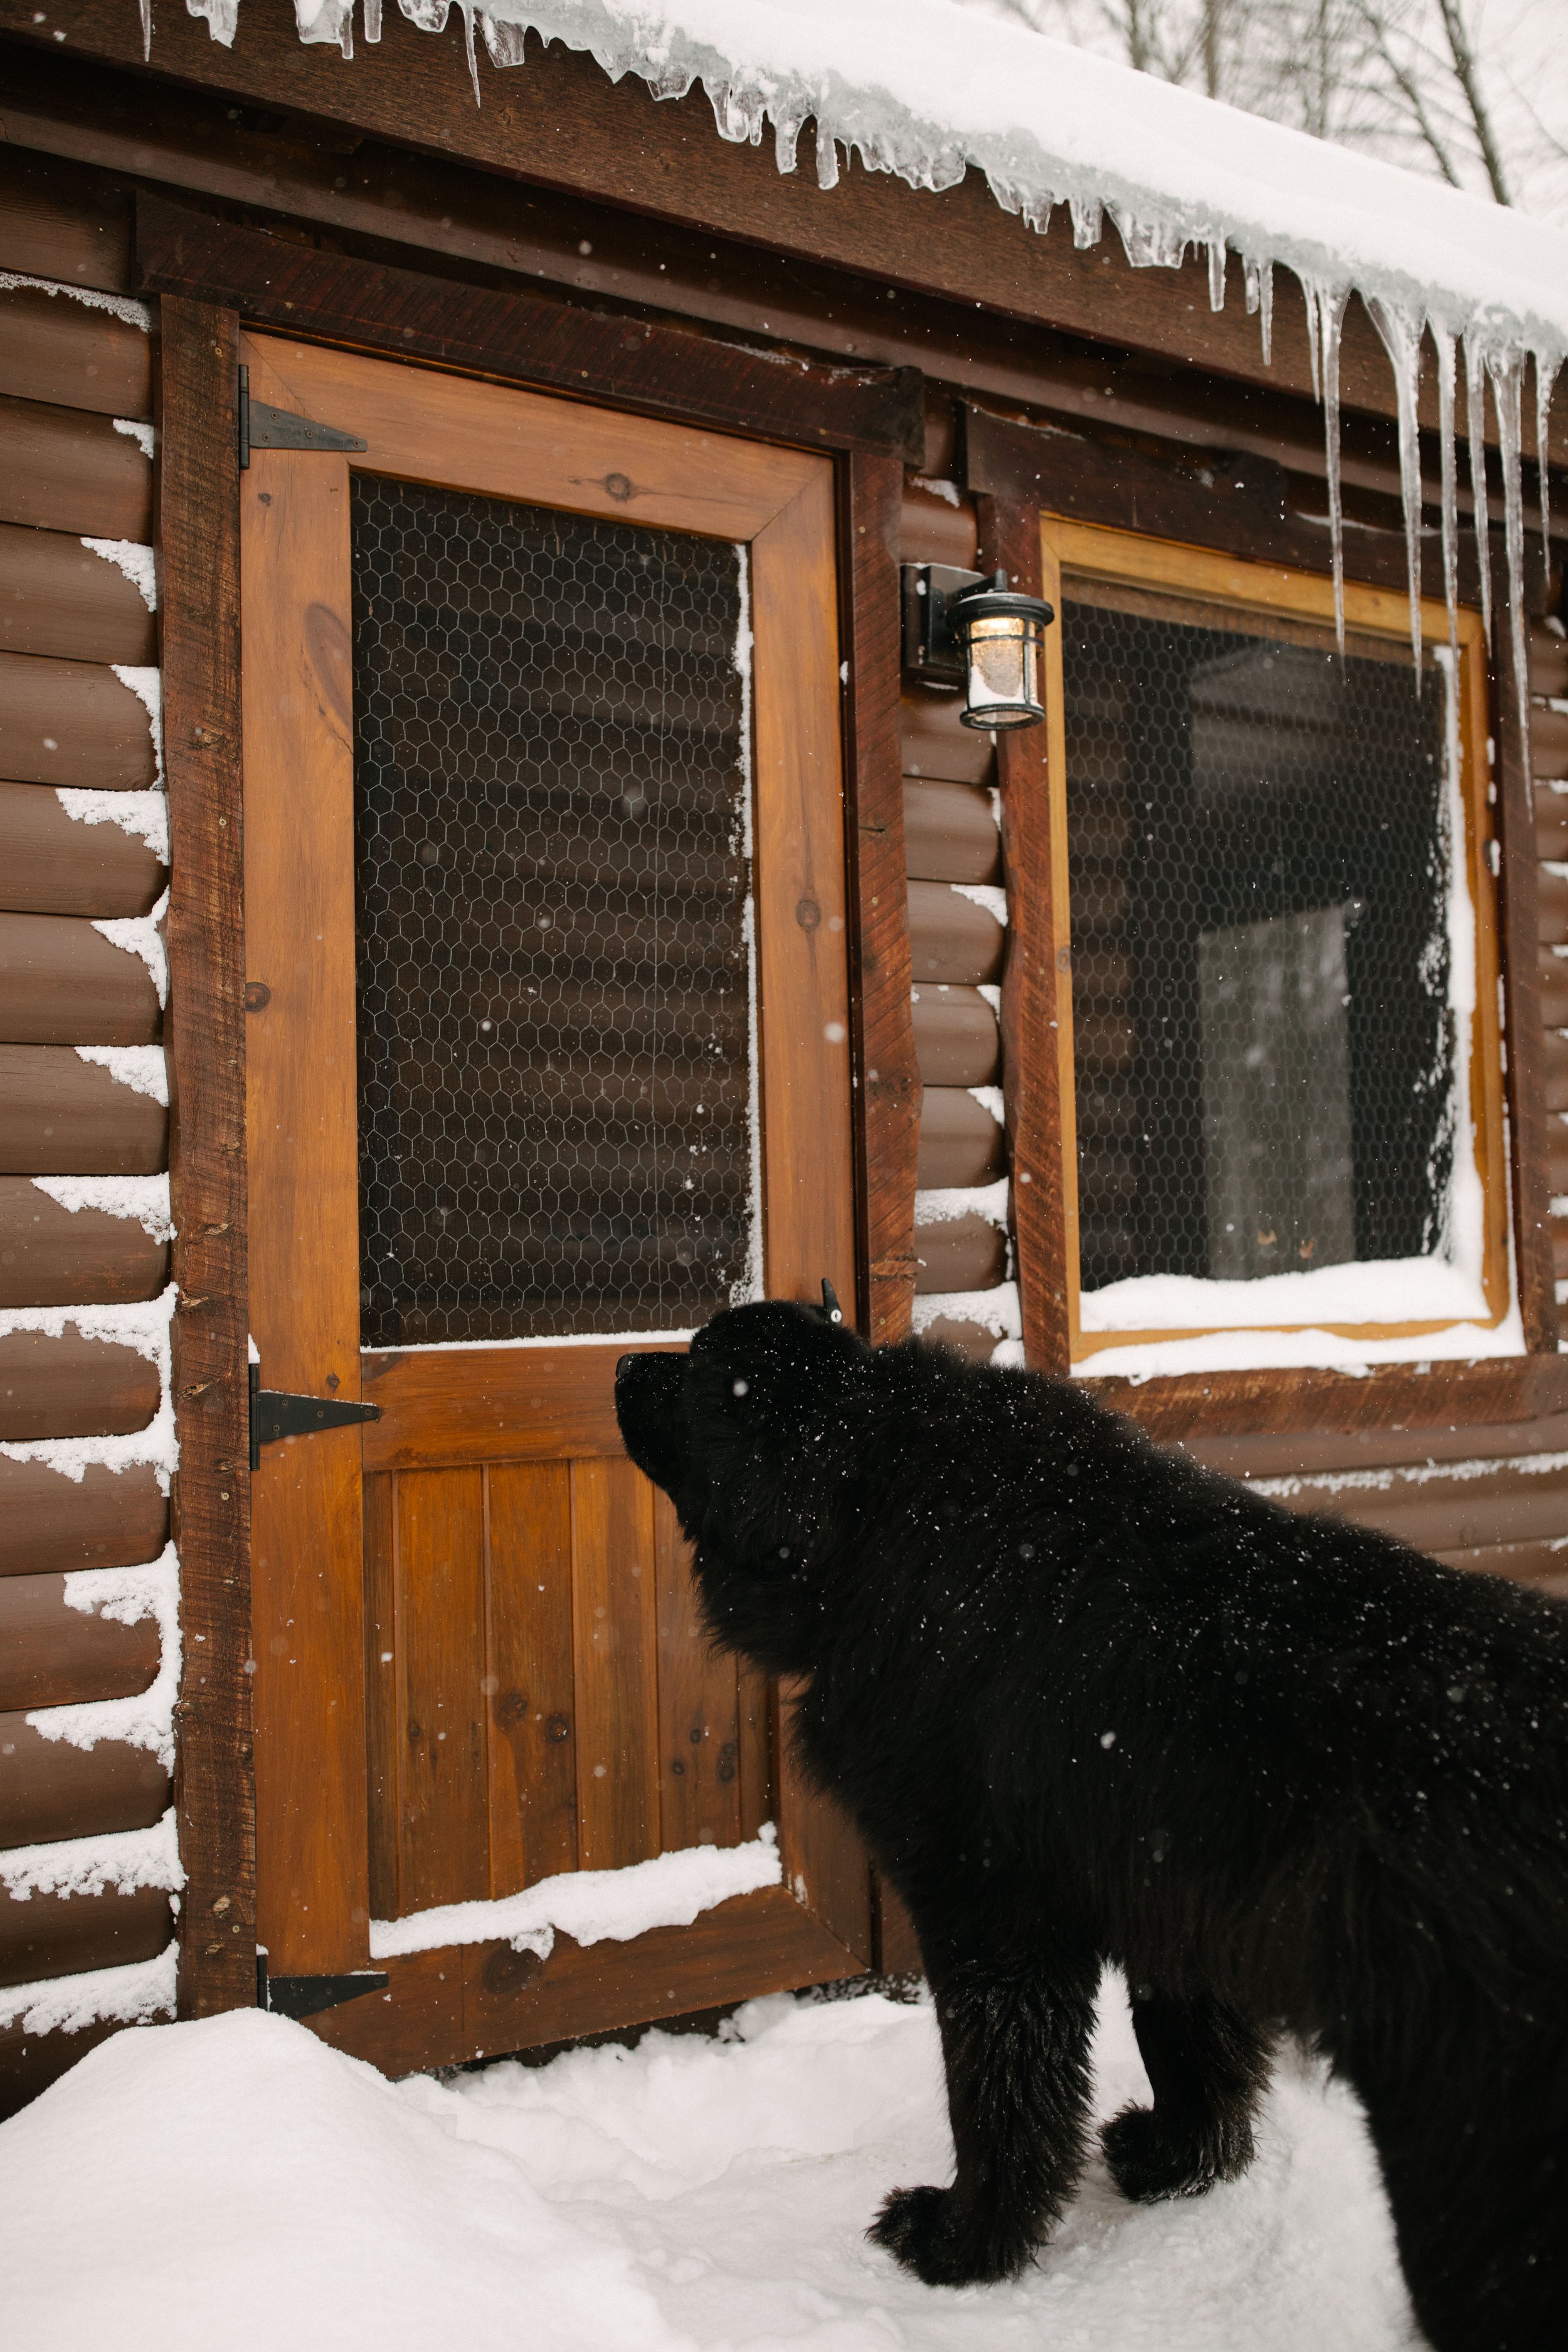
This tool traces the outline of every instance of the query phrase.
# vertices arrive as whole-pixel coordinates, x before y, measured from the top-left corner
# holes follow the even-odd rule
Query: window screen
[[[362,1326],[366,1346],[691,1327],[745,1289],[752,1218],[745,680],[737,667],[743,596],[741,554],[727,544],[372,477],[354,477],[353,494]]]
[[[1446,679],[1431,658],[1416,682],[1407,652],[1352,638],[1342,661],[1328,634],[1089,583],[1071,583],[1062,610],[1082,1289],[1152,1274],[1239,1280],[1342,1263],[1425,1255],[1439,1246],[1453,1156],[1453,1024],[1448,1003]]]

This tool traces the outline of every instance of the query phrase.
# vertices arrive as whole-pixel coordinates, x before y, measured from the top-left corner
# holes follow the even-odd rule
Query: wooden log
[[[80,536],[0,522],[0,649],[93,662],[147,666],[156,662],[156,622],[137,587],[120,565],[83,544]]]
[[[137,1219],[117,1216],[92,1206],[69,1211],[26,1178],[0,1177],[0,1307],[119,1303],[157,1297],[168,1279],[169,1244],[151,1235]]]
[[[88,824],[68,814],[56,792],[41,785],[0,782],[0,907],[6,910],[103,919],[142,916],[149,912],[167,882],[167,868],[142,837],[110,821]]]
[[[100,1465],[87,1465],[80,1479],[71,1479],[45,1463],[0,1458],[0,1577],[138,1565],[157,1559],[169,1538],[169,1505],[153,1469],[146,1465],[119,1472]]]
[[[27,152],[16,146],[0,145],[0,268],[105,291],[131,291],[133,284],[132,258],[132,203],[130,191],[109,181],[104,174]]]
[[[150,967],[141,955],[116,944],[83,919],[38,914],[0,913],[0,1041],[12,1044],[133,1045],[156,1043],[163,1034],[163,1014]]]
[[[1542,860],[1568,861],[1568,789],[1558,791],[1552,788],[1547,781],[1537,775],[1535,779],[1535,815],[1537,853]]]
[[[1308,1475],[1328,1472],[1514,1458],[1533,1454],[1568,1452],[1568,1414],[1550,1413],[1527,1421],[1445,1423],[1431,1426],[1348,1430],[1283,1430],[1279,1433],[1221,1436],[1191,1435],[1180,1441],[1182,1450],[1226,1475],[1251,1479]]]
[[[1568,960],[1542,957],[1540,971],[1540,1005],[1542,1021],[1547,1030],[1568,1028]]]
[[[1561,1117],[1552,1117],[1548,1123],[1548,1158],[1550,1195],[1557,1199],[1568,1193],[1568,1126]]]
[[[988,794],[969,785],[932,780],[910,779],[904,785],[906,868],[909,877],[952,883],[994,884],[1001,881],[1000,835]]]
[[[924,1225],[917,1220],[914,1245],[917,1262],[916,1294],[922,1295],[983,1290],[997,1286],[1007,1278],[1007,1249],[1005,1234],[989,1220],[976,1213]]]
[[[919,1183],[921,1190],[972,1187],[990,1183],[1006,1171],[1005,1131],[987,1108],[963,1088],[928,1087],[925,1091],[920,1139]]]
[[[157,1621],[147,1615],[131,1623],[67,1605],[63,1575],[14,1576],[0,1581],[0,1711],[37,1709],[127,1696],[145,1690],[156,1675],[162,1651]]]
[[[149,544],[152,537],[152,464],[134,437],[116,431],[113,420],[79,410],[0,395],[0,521]]]
[[[172,1775],[153,1751],[123,1741],[104,1739],[85,1749],[63,1739],[50,1739],[19,1711],[0,1715],[0,1848],[110,1833],[151,1826],[159,1820],[172,1800]]]
[[[906,689],[900,700],[900,726],[905,775],[977,784],[994,782],[994,751],[989,732],[963,728],[959,717],[963,699],[960,695],[915,685]]]
[[[931,1087],[966,1087],[996,1083],[1000,1068],[1000,1037],[995,1013],[976,989],[927,985],[917,986],[912,992],[913,1031],[921,1079]]]
[[[168,1895],[154,1889],[68,1897],[35,1894],[25,1901],[0,1891],[0,1985],[9,1986],[152,1959],[166,1948],[174,1931]]]
[[[1473,1361],[1379,1368],[1357,1377],[1325,1370],[1237,1371],[1180,1375],[1136,1383],[1121,1377],[1085,1381],[1086,1391],[1138,1423],[1151,1434],[1171,1442],[1268,1433],[1391,1431],[1407,1432],[1414,1444],[1436,1426],[1458,1428],[1524,1422],[1568,1412],[1568,1358],[1544,1352]]]
[[[1568,641],[1538,622],[1531,627],[1527,642],[1529,683],[1531,694],[1536,697],[1568,699]]]
[[[1421,1551],[1447,1553],[1511,1544],[1560,1542],[1568,1548],[1568,1471],[1521,1469],[1503,1460],[1482,1470],[1473,1462],[1424,1469],[1418,1480],[1402,1476],[1396,1468],[1376,1487],[1346,1486],[1332,1477],[1303,1477],[1277,1497],[1289,1508],[1341,1518],[1392,1534]]]
[[[900,515],[900,549],[901,562],[940,564],[967,570],[975,570],[976,522],[973,503],[964,496],[957,505],[912,480],[905,485]]]
[[[947,885],[915,879],[908,885],[908,899],[911,968],[914,983],[976,985],[997,982],[1002,971],[1006,935],[989,909]]]
[[[128,2030],[117,2021],[101,2021],[77,2032],[31,2033],[21,2021],[0,2029],[0,2121],[19,2112],[90,2051],[117,2032]]]
[[[1538,939],[1542,949],[1568,943],[1568,875],[1554,873],[1543,865],[1539,875],[1537,896]],[[1538,814],[1536,831],[1539,844],[1540,820]]]
[[[988,1364],[999,1343],[996,1335],[983,1325],[959,1317],[943,1315],[935,1318],[924,1327],[920,1336],[931,1344],[946,1346],[972,1361]]]
[[[1532,1584],[1540,1590],[1559,1598],[1568,1598],[1568,1549],[1560,1539],[1483,1547],[1433,1555],[1445,1564]]]
[[[132,420],[149,420],[152,415],[152,340],[146,330],[115,315],[40,289],[23,287],[0,289],[0,394]]]
[[[1531,765],[1536,780],[1568,780],[1568,712],[1543,708],[1538,705],[1532,709],[1531,717]]]
[[[157,1368],[134,1349],[114,1342],[89,1339],[68,1327],[59,1338],[28,1329],[0,1335],[0,1441],[12,1442],[129,1433],[145,1428],[157,1410],[160,1390]]]
[[[70,1047],[0,1045],[0,1171],[20,1174],[132,1174],[159,1172],[165,1165],[168,1119],[165,1106],[116,1079],[105,1066],[85,1061]]]
[[[1561,1031],[1548,1030],[1545,1034],[1544,1055],[1543,1059],[1546,1092],[1546,1108],[1552,1112],[1568,1112],[1568,1038]]]
[[[108,667],[0,652],[0,772],[10,780],[75,788],[143,791],[157,782],[156,760],[148,711],[134,692]]]

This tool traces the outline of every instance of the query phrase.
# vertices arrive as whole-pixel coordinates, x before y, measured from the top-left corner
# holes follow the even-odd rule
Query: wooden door
[[[856,1972],[870,1960],[867,1869],[845,1825],[795,1782],[774,1693],[703,1643],[673,1516],[619,1449],[611,1382],[626,1334],[668,1345],[732,1296],[854,1295],[845,869],[831,460],[353,356],[248,337],[250,396],[363,438],[363,454],[255,448],[242,484],[251,1322],[265,1388],[379,1406],[380,1419],[269,1444],[253,1484],[258,1928],[272,1976],[332,1977],[384,1966],[390,1984],[312,2020],[327,2038],[393,2067],[442,2063]],[[562,1872],[613,1870],[692,1844],[736,1845],[777,1821],[784,1881],[626,1941],[518,1953],[500,1935],[375,1958],[371,1923],[507,1896]]]

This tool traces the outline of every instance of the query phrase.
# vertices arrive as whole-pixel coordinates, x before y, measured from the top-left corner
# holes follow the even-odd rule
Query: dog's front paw
[[[956,2203],[952,2190],[927,2186],[892,2192],[867,2234],[927,2285],[953,2285],[998,2281],[1015,2275],[1027,2259],[1030,2248],[1007,2246],[994,2231],[978,2231]]]
[[[1205,2194],[1217,2179],[1236,2179],[1246,2170],[1253,2156],[1252,2134],[1246,2121],[1212,2126],[1205,2132],[1167,2130],[1157,2109],[1130,2107],[1102,2127],[1101,2143],[1108,2167],[1120,2190],[1130,2201],[1149,2202]]]

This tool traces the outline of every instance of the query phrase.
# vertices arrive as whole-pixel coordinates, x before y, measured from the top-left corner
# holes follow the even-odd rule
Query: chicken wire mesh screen
[[[1067,582],[1062,612],[1081,1289],[1154,1274],[1240,1280],[1329,1265],[1427,1255],[1441,1244],[1454,1148],[1454,1022],[1448,1000],[1446,678],[1429,655],[1416,690],[1408,652],[1352,636],[1342,661],[1331,632],[1089,582]]]
[[[691,1327],[748,1290],[753,1215],[746,682],[737,665],[745,596],[740,551],[715,541],[359,475],[353,488],[362,1334],[367,1347]]]

